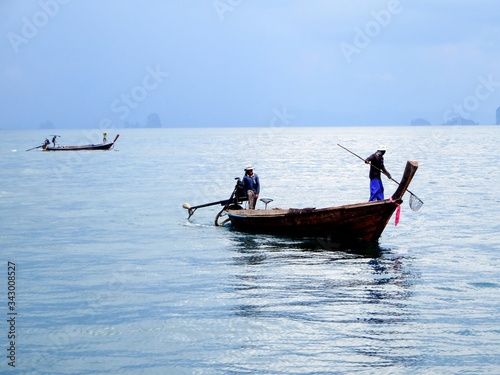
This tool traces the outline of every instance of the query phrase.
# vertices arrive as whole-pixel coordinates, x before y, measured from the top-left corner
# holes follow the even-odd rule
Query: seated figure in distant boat
[[[245,174],[243,178],[243,190],[248,197],[249,207],[251,210],[255,209],[256,202],[258,198],[260,191],[260,183],[258,175],[253,173],[253,167],[248,165],[245,169]]]
[[[383,156],[386,151],[386,146],[380,146],[376,152],[365,159],[365,163],[370,164],[369,179],[370,177],[370,196],[369,201],[373,201],[384,200],[384,189],[381,178],[381,172],[383,173],[390,179],[392,178],[390,173],[386,169],[384,165],[384,160]]]
[[[42,147],[44,149],[45,149],[49,146],[50,142],[47,138],[46,138]]]

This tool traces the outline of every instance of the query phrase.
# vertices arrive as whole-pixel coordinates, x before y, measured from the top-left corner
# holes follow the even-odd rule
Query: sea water
[[[170,129],[108,129],[108,140],[121,133],[113,151],[54,152],[25,151],[42,143],[47,131],[1,131],[0,144],[0,293],[0,323],[1,373],[41,374],[431,374],[500,374],[500,198],[498,150],[500,127],[404,127],[385,127]],[[275,236],[247,234],[212,225],[220,206],[201,208],[188,221],[184,201],[194,205],[227,199],[246,165],[252,163],[262,183],[261,197],[274,199],[269,207],[322,207],[367,201],[369,194],[368,165],[336,144],[340,144],[364,158],[376,150],[380,142],[387,146],[386,167],[396,181],[400,179],[407,160],[417,160],[420,166],[409,189],[425,203],[416,213],[408,205],[410,194],[406,194],[398,227],[392,219],[376,246],[341,246],[326,238],[299,240]],[[60,144],[100,143],[98,131],[60,129]],[[398,186],[384,178],[386,197]]]

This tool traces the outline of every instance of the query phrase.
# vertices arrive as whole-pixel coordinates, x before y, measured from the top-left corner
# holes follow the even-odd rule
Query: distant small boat
[[[118,133],[113,141],[114,142],[109,143],[93,144],[74,146],[55,146],[44,145],[42,148],[43,151],[73,151],[96,150],[108,150],[112,148],[119,137]]]

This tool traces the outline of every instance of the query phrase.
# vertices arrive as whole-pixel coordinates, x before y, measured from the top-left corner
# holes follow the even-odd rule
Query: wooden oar
[[[43,147],[45,145],[39,145],[41,146],[34,147],[27,150],[25,151],[28,151],[39,148]]]
[[[418,210],[423,203],[424,202],[408,189],[405,190],[407,191],[411,194],[412,198],[417,200],[418,201],[414,203],[414,207],[419,207],[414,211]],[[343,146],[337,143],[338,146],[344,149],[360,159],[364,161],[365,161],[365,159]],[[370,163],[369,162],[370,165],[385,174],[381,169]],[[393,177],[390,178],[387,176],[389,179],[399,185],[400,185],[400,183],[392,178]],[[412,206],[412,204],[409,205]]]

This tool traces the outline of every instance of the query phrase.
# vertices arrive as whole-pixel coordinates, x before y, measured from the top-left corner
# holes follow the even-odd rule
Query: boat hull
[[[252,232],[304,237],[327,236],[338,239],[360,239],[366,241],[377,241],[397,207],[395,203],[388,200],[374,202],[318,209],[258,210],[229,210],[228,215],[232,226],[236,229]]]
[[[43,151],[78,151],[99,150],[108,150],[115,144],[113,143],[109,143],[105,144],[93,144],[89,145],[73,146],[64,146],[50,147],[50,146],[43,148]]]

